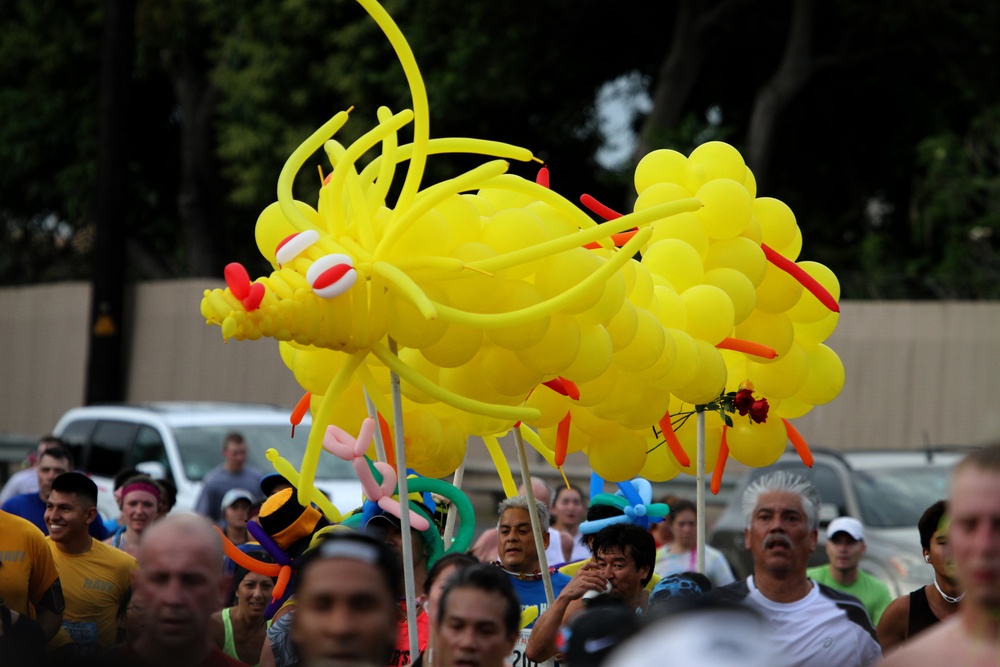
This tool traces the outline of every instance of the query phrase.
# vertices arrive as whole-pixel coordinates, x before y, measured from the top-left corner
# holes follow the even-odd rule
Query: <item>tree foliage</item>
[[[603,170],[593,158],[603,139],[594,111],[595,94],[604,82],[635,72],[647,82],[654,108],[636,122],[641,153],[664,146],[685,152],[713,137],[740,147],[758,178],[762,193],[784,199],[795,211],[807,241],[802,255],[827,263],[841,277],[844,296],[880,298],[996,298],[998,237],[994,192],[1000,187],[997,59],[1000,7],[968,0],[821,3],[816,0],[678,0],[672,3],[482,3],[451,0],[386,0],[385,6],[408,38],[424,76],[430,100],[432,136],[477,136],[523,145],[550,164],[553,187],[572,199],[587,191],[616,209],[630,206],[632,165]],[[355,2],[139,0],[132,119],[122,130],[130,137],[129,186],[120,199],[128,214],[130,276],[220,275],[226,261],[242,261],[253,273],[265,270],[252,238],[256,215],[275,198],[276,176],[292,150],[331,115],[353,105],[352,117],[338,137],[345,144],[369,129],[381,104],[397,112],[411,103],[399,63],[375,24]],[[89,0],[11,0],[0,6],[0,111],[0,175],[0,278],[5,284],[88,277],[93,225],[102,6]],[[449,177],[473,162],[443,158],[430,161],[426,182]],[[313,202],[319,179],[310,166],[296,181],[296,196]],[[514,171],[531,178],[535,166],[511,165]],[[315,155],[306,164],[326,166],[325,155]]]

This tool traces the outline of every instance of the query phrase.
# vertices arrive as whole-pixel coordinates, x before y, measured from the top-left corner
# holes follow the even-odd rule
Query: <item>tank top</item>
[[[230,615],[231,608],[224,608],[222,611],[222,618],[224,626],[225,636],[223,650],[224,653],[238,661],[242,662],[237,653],[235,645],[234,636]],[[269,629],[272,621],[268,620],[265,626]]]
[[[941,621],[933,612],[929,604],[925,586],[913,591],[909,595],[910,599],[907,632],[907,639],[911,637]]]

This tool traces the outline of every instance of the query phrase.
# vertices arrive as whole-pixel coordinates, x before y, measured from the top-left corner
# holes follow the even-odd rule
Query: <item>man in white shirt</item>
[[[779,471],[755,480],[743,494],[743,508],[746,518],[745,545],[753,553],[754,571],[747,579],[710,591],[705,598],[741,602],[761,612],[774,628],[772,636],[777,652],[789,667],[864,667],[877,664],[881,659],[881,650],[864,606],[856,598],[812,581],[806,575],[809,554],[816,549],[820,497],[814,486],[802,478],[784,471]]]

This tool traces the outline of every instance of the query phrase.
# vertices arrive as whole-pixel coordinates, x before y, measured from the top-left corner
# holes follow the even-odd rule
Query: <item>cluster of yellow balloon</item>
[[[639,163],[635,176],[638,199],[632,212],[601,224],[543,184],[507,174],[507,160],[533,160],[528,150],[496,142],[463,138],[429,139],[426,94],[415,61],[401,33],[374,0],[360,0],[393,44],[410,84],[415,109],[394,114],[381,107],[376,127],[346,148],[331,138],[347,120],[347,111],[336,115],[293,153],[278,179],[278,201],[262,213],[255,228],[258,247],[275,271],[252,282],[239,264],[226,267],[226,289],[206,290],[200,309],[207,322],[221,326],[225,340],[271,337],[281,341],[281,357],[311,398],[313,429],[302,465],[300,495],[309,490],[326,426],[359,424],[367,415],[366,394],[383,417],[391,419],[389,371],[401,376],[407,462],[421,474],[438,478],[454,470],[464,458],[467,436],[504,433],[519,421],[534,427],[558,464],[568,451],[586,451],[594,470],[606,480],[667,479],[682,469],[658,442],[655,428],[669,413],[716,398],[724,389],[749,377],[784,416],[797,416],[837,395],[844,375],[835,354],[821,344],[837,323],[828,292],[837,293],[836,278],[820,264],[795,263],[802,237],[789,208],[775,199],[756,198],[754,178],[735,149],[718,141],[703,145],[686,157],[671,150],[654,151]],[[427,157],[443,152],[464,152],[502,158],[427,188],[419,187]],[[292,198],[292,181],[309,155],[322,146],[334,170],[321,183],[316,208]],[[757,425],[731,433],[733,456],[753,466],[770,456],[772,426]],[[385,200],[399,163],[410,162],[394,206]],[[413,122],[413,144],[399,146],[397,132]],[[692,426],[678,429],[680,444],[693,452]],[[575,388],[561,393],[539,385],[559,378]],[[357,160],[378,146],[382,152],[359,172]],[[801,286],[805,273],[815,278],[808,293]],[[611,236],[629,231],[620,249]]]

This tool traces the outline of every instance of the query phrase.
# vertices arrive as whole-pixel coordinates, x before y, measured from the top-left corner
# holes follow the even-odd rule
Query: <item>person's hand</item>
[[[564,596],[569,599],[573,600],[582,598],[584,594],[590,591],[603,592],[606,590],[609,582],[603,575],[595,562],[592,560],[584,564],[578,571],[562,591],[560,597]]]

